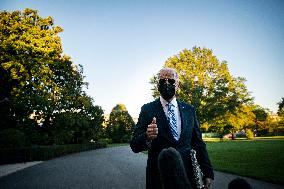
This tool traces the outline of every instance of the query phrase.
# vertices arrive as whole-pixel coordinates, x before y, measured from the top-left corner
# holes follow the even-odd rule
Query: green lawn
[[[209,155],[215,170],[231,173],[242,176],[244,176],[270,182],[284,185],[284,136],[281,137],[258,137],[253,140],[246,140],[245,138],[234,140],[227,140],[223,142],[218,142],[221,140],[217,138],[211,140],[204,139],[206,142]],[[124,143],[122,144],[110,144],[106,147],[113,147],[129,145],[129,144]]]
[[[226,172],[258,179],[266,181],[280,184],[284,184],[284,140],[280,138],[275,139],[255,140],[250,141],[246,140],[242,140],[219,142],[207,142],[207,147],[209,155],[215,170]]]

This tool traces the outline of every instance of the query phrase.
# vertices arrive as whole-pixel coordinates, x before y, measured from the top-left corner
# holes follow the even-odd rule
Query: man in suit
[[[159,169],[159,160],[164,158],[160,158],[160,154],[163,149],[174,148],[181,157],[183,166],[187,176],[188,180],[191,184],[192,188],[196,188],[194,180],[193,172],[190,157],[190,150],[195,148],[198,161],[201,169],[204,175],[203,179],[205,188],[209,188],[214,178],[213,170],[207,152],[205,143],[203,142],[194,107],[190,105],[177,100],[175,95],[178,88],[178,75],[174,69],[168,68],[164,68],[160,70],[159,75],[158,89],[160,93],[160,98],[142,106],[138,121],[135,127],[132,140],[130,144],[133,152],[137,153],[143,151],[148,150],[148,155],[146,171],[146,189],[158,189],[162,188],[161,178],[164,174],[160,174],[160,171],[167,170],[171,170],[175,171],[175,169],[169,169],[165,168]],[[173,175],[179,175],[179,173],[173,173]],[[171,173],[165,173],[167,175],[171,175]],[[172,155],[166,156],[162,155],[164,157],[168,157]],[[178,157],[172,161],[178,160]],[[171,150],[170,153],[175,154]],[[161,163],[161,165],[165,165],[165,163]]]

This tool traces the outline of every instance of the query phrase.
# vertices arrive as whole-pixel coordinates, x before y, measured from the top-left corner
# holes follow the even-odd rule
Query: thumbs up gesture
[[[158,134],[158,128],[156,123],[156,119],[154,116],[153,119],[150,125],[149,124],[146,132],[147,136],[148,141],[149,140],[152,140],[156,138]]]

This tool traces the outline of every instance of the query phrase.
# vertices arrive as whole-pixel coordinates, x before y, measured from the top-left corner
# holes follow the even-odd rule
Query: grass
[[[248,140],[240,140],[220,142],[207,142],[207,149],[213,166],[215,170],[232,173],[237,175],[249,177],[284,185],[284,162],[283,164],[284,156],[284,142],[283,138],[274,138],[270,139],[266,138],[259,138],[259,139],[250,141]]]
[[[257,137],[253,140],[247,140],[244,138],[238,138],[235,140],[225,140],[221,143],[219,138],[204,138],[204,141],[206,141],[208,153],[209,153],[210,159],[215,170],[231,173],[238,175],[257,179],[265,181],[283,185],[284,183],[284,140],[284,136],[273,136],[271,137]],[[124,143],[120,144],[116,143],[114,144],[108,144],[107,147],[111,147],[126,146],[130,144]]]

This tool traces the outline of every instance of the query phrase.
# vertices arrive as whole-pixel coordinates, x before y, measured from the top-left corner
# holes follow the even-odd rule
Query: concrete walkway
[[[43,161],[35,161],[33,162],[20,163],[12,164],[0,165],[0,177],[2,177],[10,174],[24,169],[35,165],[40,163]]]
[[[127,145],[122,147],[118,147],[102,149],[74,154],[66,156],[43,162],[32,162],[20,164],[4,165],[0,166],[0,189],[13,188],[43,188],[48,189],[55,188],[65,189],[73,188],[112,189],[110,188],[119,189],[145,189],[145,170],[147,155],[141,153],[137,154],[133,153]],[[215,171],[215,180],[211,188],[214,189],[227,189],[227,186],[230,181],[238,176]],[[246,178],[255,189],[284,189],[284,186],[277,185],[253,179]]]

